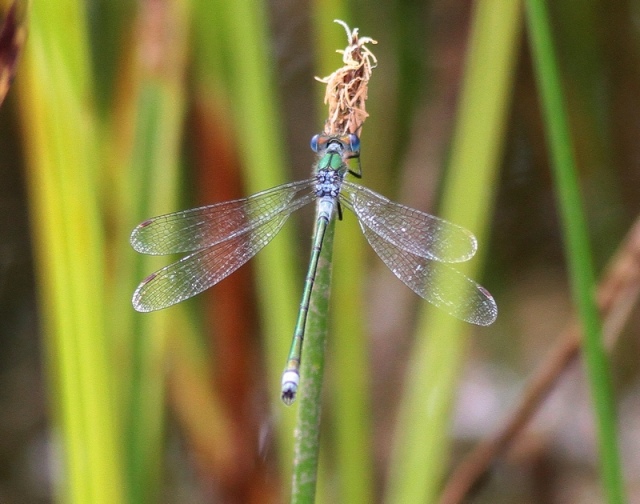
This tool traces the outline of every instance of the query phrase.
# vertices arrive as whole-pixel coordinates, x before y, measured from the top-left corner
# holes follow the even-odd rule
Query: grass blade
[[[565,239],[565,248],[569,269],[571,288],[583,329],[583,351],[597,420],[601,467],[603,483],[609,504],[625,502],[616,432],[616,419],[609,367],[602,340],[602,331],[595,298],[595,283],[587,227],[582,205],[576,167],[562,93],[562,86],[554,52],[548,14],[543,0],[526,0],[527,20],[536,76],[540,93],[548,142]]]
[[[112,209],[117,226],[113,248],[116,253],[118,278],[111,306],[112,311],[122,315],[109,320],[110,333],[114,335],[116,350],[122,368],[118,376],[121,406],[123,449],[128,500],[132,502],[156,502],[161,488],[162,459],[164,436],[164,416],[166,345],[170,330],[170,322],[183,307],[151,314],[137,314],[131,305],[131,295],[136,282],[167,263],[167,258],[139,255],[132,250],[127,239],[134,225],[146,218],[176,210],[179,181],[179,158],[182,136],[184,105],[184,71],[189,18],[189,1],[181,1],[159,7],[151,2],[141,2],[134,27],[136,36],[128,54],[130,67],[119,74],[118,89],[127,89],[117,97],[115,109],[119,112],[112,119],[113,138],[109,145],[118,147],[110,151],[119,204]],[[160,48],[161,58],[155,58],[151,47]]]
[[[22,70],[20,96],[22,118],[25,134],[32,222],[34,230],[48,373],[51,385],[51,403],[54,410],[54,422],[59,429],[65,478],[56,492],[59,502],[82,503],[117,503],[123,500],[114,390],[112,376],[111,348],[105,334],[105,276],[102,223],[98,205],[100,200],[97,176],[100,156],[97,147],[95,114],[92,101],[92,80],[89,62],[84,3],[71,1],[58,2],[34,1],[30,11],[30,34]]]
[[[277,92],[274,83],[270,54],[266,7],[264,3],[245,0],[230,2],[210,2],[199,0],[194,3],[196,84],[200,94],[209,95],[219,109],[230,112],[226,121],[242,164],[244,192],[250,194],[281,184],[289,179],[282,131],[280,127]],[[266,248],[252,260],[257,296],[261,335],[265,350],[266,388],[277,421],[274,425],[282,482],[290,480],[296,408],[285,408],[280,399],[280,381],[292,336],[301,282],[297,282],[296,255],[297,247],[291,225],[286,225]]]
[[[481,256],[486,250],[486,237],[493,196],[494,182],[501,155],[520,25],[520,4],[509,0],[484,0],[476,3],[465,71],[465,78],[457,124],[452,145],[452,154],[439,216],[471,229],[479,239]],[[464,353],[466,338],[472,327],[448,316],[427,304],[419,319],[418,335],[396,426],[386,501],[390,503],[421,502],[435,502],[443,474],[447,466],[449,443],[447,436],[456,384]],[[455,267],[470,277],[478,277],[481,259],[459,264]]]

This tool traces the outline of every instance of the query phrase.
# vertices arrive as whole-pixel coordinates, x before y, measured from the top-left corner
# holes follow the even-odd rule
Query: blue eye
[[[358,136],[354,134],[350,134],[348,135],[350,146],[350,150],[355,153],[359,152],[360,148],[360,141]]]
[[[318,144],[320,135],[318,134],[317,134],[313,136],[310,142],[310,146],[311,148],[314,152],[318,152]]]

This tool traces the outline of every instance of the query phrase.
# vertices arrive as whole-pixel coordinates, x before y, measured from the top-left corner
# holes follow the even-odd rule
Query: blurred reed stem
[[[544,0],[526,0],[527,24],[533,56],[534,68],[541,98],[545,128],[564,234],[565,249],[573,298],[580,318],[583,333],[582,346],[596,417],[603,485],[609,504],[625,502],[616,429],[616,415],[608,361],[604,349],[602,338],[602,329],[595,298],[596,292],[591,253],[585,216],[583,211],[575,159],[566,115],[561,82],[552,39],[549,17]]]
[[[289,179],[288,164],[280,121],[278,98],[273,76],[266,8],[265,3],[248,0],[238,0],[233,2],[216,2],[213,6],[206,2],[196,2],[198,13],[196,17],[200,48],[198,65],[201,72],[198,78],[203,89],[220,86],[226,88],[234,113],[228,122],[235,132],[244,170],[244,184],[248,195],[283,183]],[[285,226],[267,247],[258,254],[253,262],[255,267],[261,326],[266,351],[267,387],[273,408],[278,411],[277,435],[283,481],[288,481],[291,473],[291,456],[293,452],[292,434],[295,418],[295,408],[283,408],[279,395],[281,374],[285,365],[294,324],[301,283],[297,281],[295,253],[297,248],[291,226]]]
[[[84,3],[68,0],[53,3],[41,0],[31,4],[28,43],[22,64],[19,94],[28,168],[27,175],[42,316],[46,363],[54,428],[58,430],[64,475],[55,490],[57,502],[70,503],[117,503],[123,501],[121,464],[112,371],[111,350],[105,331],[105,267],[103,226],[100,213],[99,174],[100,161],[86,26]]]
[[[111,125],[112,135],[109,152],[119,204],[112,210],[117,227],[114,249],[118,258],[115,294],[112,299],[111,311],[120,315],[109,319],[110,333],[114,335],[119,366],[117,378],[120,392],[123,448],[128,502],[157,502],[160,497],[163,464],[166,346],[171,330],[170,323],[184,307],[175,307],[168,311],[145,314],[136,313],[131,305],[131,296],[136,284],[153,271],[167,264],[167,259],[140,255],[131,250],[127,239],[134,225],[147,218],[178,209],[179,160],[182,137],[185,95],[184,78],[190,8],[190,1],[182,0],[161,6],[148,2],[141,2],[133,28],[133,40],[126,58],[118,63],[126,68],[120,68],[115,110]],[[156,50],[163,55],[159,59]]]
[[[481,0],[475,5],[458,116],[451,147],[451,157],[445,181],[439,216],[472,230],[479,242],[479,258],[467,263],[456,264],[454,268],[477,280],[487,246],[486,240],[492,208],[496,176],[502,154],[503,142],[520,31],[521,3],[508,0]],[[457,384],[464,357],[466,340],[472,326],[446,315],[434,307],[425,304],[419,318],[416,343],[409,364],[405,387],[395,431],[385,503],[432,502],[436,500],[448,459],[450,418]]]

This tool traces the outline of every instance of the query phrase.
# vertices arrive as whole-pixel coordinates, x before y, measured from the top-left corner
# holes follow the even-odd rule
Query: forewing
[[[401,249],[394,244],[387,242],[379,235],[360,222],[361,227],[367,240],[378,255],[394,274],[418,295],[456,318],[475,324],[485,326],[494,322],[497,316],[497,306],[491,294],[481,286],[461,273],[446,265],[428,258],[422,257]]]
[[[158,255],[196,251],[210,247],[248,232],[263,225],[280,213],[288,214],[313,200],[315,196],[311,188],[315,182],[315,178],[302,181],[285,184],[256,194],[248,198],[229,201],[155,217],[142,222],[133,231],[130,238],[131,244],[136,251],[147,254]]]
[[[269,242],[279,231],[291,213],[283,211],[280,215],[243,234],[237,234],[206,249],[195,252],[163,268],[146,278],[138,287],[134,293],[132,302],[135,309],[141,312],[149,312],[168,307],[199,294],[228,276],[248,261]]]
[[[341,197],[347,207],[351,209],[365,226],[384,240],[412,254],[428,259],[451,263],[468,261],[474,254],[477,248],[477,242],[472,233],[460,226],[421,211],[393,202],[381,195],[367,188],[345,181],[342,186]]]

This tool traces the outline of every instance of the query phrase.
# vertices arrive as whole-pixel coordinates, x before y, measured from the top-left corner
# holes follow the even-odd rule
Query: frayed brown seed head
[[[344,21],[334,20],[345,28],[349,42],[348,46],[343,50],[336,51],[343,55],[344,66],[337,70],[327,77],[318,80],[328,85],[326,90],[325,101],[329,106],[329,115],[324,128],[324,134],[341,136],[352,133],[359,135],[364,121],[368,115],[365,106],[368,83],[372,73],[372,69],[377,65],[377,60],[365,44],[376,44],[376,41],[368,37],[359,38],[357,28],[351,31]]]

